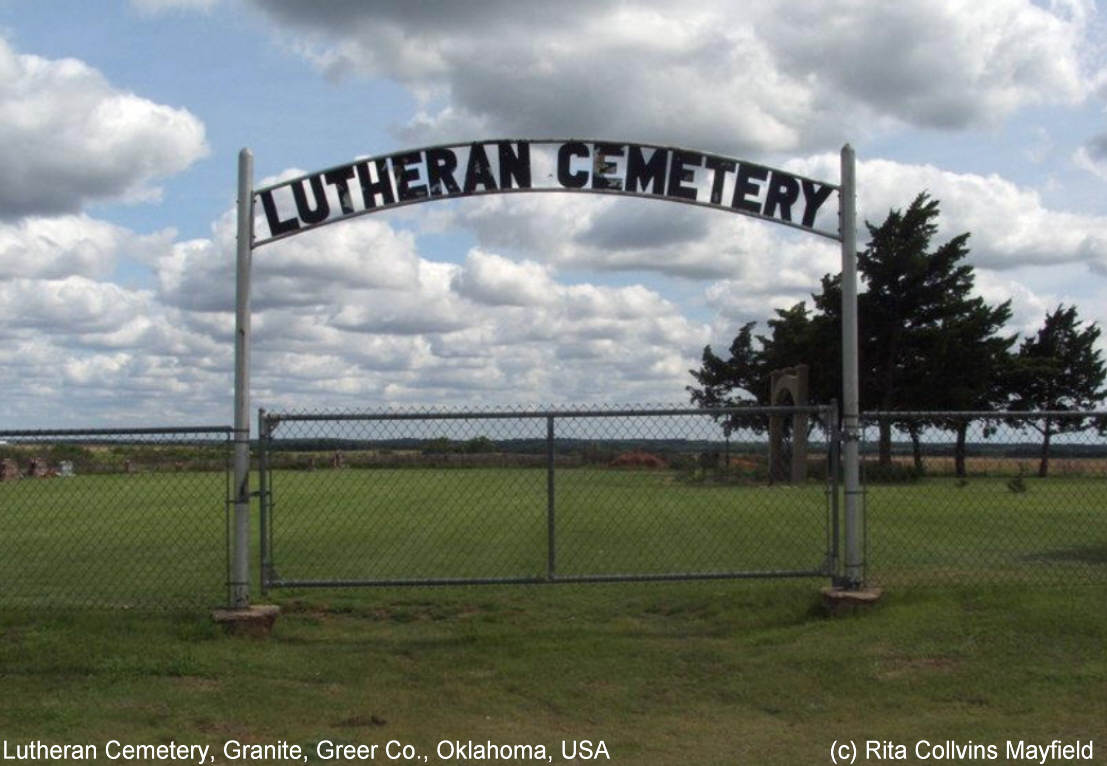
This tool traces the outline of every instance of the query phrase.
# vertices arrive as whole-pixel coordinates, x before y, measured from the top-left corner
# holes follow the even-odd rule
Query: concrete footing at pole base
[[[879,588],[863,588],[851,589],[832,586],[828,586],[821,590],[823,606],[831,616],[835,616],[852,613],[870,608],[877,603],[883,594],[883,590]]]
[[[265,637],[269,635],[280,611],[279,607],[275,605],[253,605],[243,608],[237,608],[217,609],[212,612],[212,619],[218,624],[222,625],[227,632],[236,635],[244,635],[260,637]]]

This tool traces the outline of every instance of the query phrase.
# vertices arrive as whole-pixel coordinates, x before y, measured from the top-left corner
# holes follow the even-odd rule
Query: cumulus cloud
[[[257,308],[296,305],[325,305],[333,302],[340,290],[398,287],[418,279],[419,261],[416,255],[413,235],[376,220],[364,219],[355,224],[324,227],[256,249],[253,256],[255,277],[251,285],[252,301]],[[171,305],[198,311],[220,311],[234,305],[235,260],[235,220],[233,211],[227,211],[214,226],[212,237],[176,243],[162,251],[154,260],[162,298]]]
[[[422,107],[402,133],[407,139],[450,138],[493,130],[517,135],[596,134],[715,147],[723,151],[790,152],[823,148],[884,123],[950,128],[991,123],[1028,104],[1079,102],[1094,89],[1096,74],[1084,68],[1090,13],[1083,6],[1042,8],[1029,0],[987,0],[971,4],[918,0],[877,5],[833,2],[793,3],[782,0],[738,8],[729,0],[710,0],[691,7],[653,0],[633,4],[517,2],[482,3],[478,11],[458,3],[366,3],[343,0],[318,6],[291,0],[255,0],[303,55],[332,77],[356,74],[393,78],[421,97]]]
[[[760,28],[778,54],[780,66],[797,78],[808,75],[829,94],[866,107],[870,113],[918,126],[953,128],[996,121],[1024,105],[1046,102],[1069,103],[1083,99],[1092,87],[1080,64],[1087,15],[1043,8],[1025,0],[985,0],[968,5],[953,0],[863,4],[845,4],[831,0],[802,3],[783,3],[764,18]]]
[[[229,342],[220,342],[204,333],[188,329],[179,312],[160,305],[151,293],[77,275],[59,279],[17,278],[0,282],[0,312],[7,318],[0,331],[0,385],[6,390],[9,417],[5,426],[82,425],[109,422],[116,425],[174,422],[225,421],[230,411],[224,395],[230,385],[231,352]]]
[[[53,217],[29,217],[13,223],[0,223],[0,279],[13,277],[60,278],[68,276],[105,277],[112,272],[120,255],[141,255],[146,249],[155,249],[168,241],[173,232],[165,232],[148,236],[139,236],[122,227],[81,214]]]
[[[996,174],[958,173],[931,166],[876,159],[859,161],[857,172],[859,220],[878,225],[892,208],[903,209],[923,190],[940,202],[939,237],[949,237],[966,231],[971,233],[969,244],[973,264],[1000,270],[1032,265],[1082,263],[1107,274],[1107,217],[1091,214],[1074,213],[1048,208],[1035,190],[1020,186]],[[820,177],[837,175],[838,155],[819,155],[786,163],[790,169]],[[863,229],[858,235],[859,244],[867,242],[867,234]]]
[[[471,250],[467,256],[464,266],[452,276],[451,288],[460,295],[476,302],[491,305],[533,306],[546,304],[552,297],[554,286],[547,269],[541,265],[532,261],[516,263],[506,258],[477,250]]]
[[[208,152],[203,124],[188,111],[159,104],[112,86],[98,71],[75,59],[51,59],[18,53],[0,38],[0,161],[5,169],[0,184],[0,219],[76,212],[87,202],[114,199],[148,199],[158,196],[157,180],[182,170]]]

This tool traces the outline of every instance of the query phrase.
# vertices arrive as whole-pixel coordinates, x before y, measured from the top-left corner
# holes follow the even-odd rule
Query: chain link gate
[[[317,414],[259,412],[259,454],[262,588],[616,581],[833,576],[837,569],[838,519],[837,461],[836,410],[829,407],[746,407],[733,409],[600,409],[537,411],[396,412]],[[774,417],[791,423],[797,415],[811,427],[804,477],[778,478],[767,437]]]

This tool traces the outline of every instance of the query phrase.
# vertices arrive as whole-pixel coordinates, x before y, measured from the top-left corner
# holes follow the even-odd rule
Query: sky
[[[0,0],[0,429],[225,424],[232,420],[237,152],[252,149],[257,184],[411,148],[503,138],[588,138],[684,147],[739,158],[837,184],[842,144],[856,148],[859,218],[877,223],[924,191],[941,202],[939,242],[967,230],[978,292],[990,302],[1012,301],[1011,332],[1031,334],[1058,303],[1077,304],[1081,318],[1107,324],[1107,10],[1088,0],[923,0],[699,1],[485,0],[481,2],[341,0]],[[745,216],[652,200],[558,193],[484,196],[431,202],[362,216],[257,248],[253,264],[252,404],[269,411],[684,402],[705,344],[724,351],[740,326],[811,297],[822,275],[840,270],[838,243]]]

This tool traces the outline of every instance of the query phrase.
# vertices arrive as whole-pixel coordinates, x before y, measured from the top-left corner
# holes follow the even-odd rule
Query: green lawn
[[[411,469],[274,472],[273,560],[280,576],[287,580],[330,579],[469,577],[533,577],[546,575],[548,554],[547,475],[542,469]],[[813,483],[802,488],[724,485],[690,481],[675,472],[576,469],[557,471],[555,485],[556,572],[564,576],[782,570],[820,571],[827,553],[827,503],[824,486]]]
[[[547,571],[548,533],[545,470],[527,468],[285,470],[273,473],[273,560],[279,579],[290,580],[544,577]],[[0,483],[0,606],[75,605],[205,607],[224,600],[226,571],[225,474],[170,472],[84,476]],[[695,480],[680,472],[574,468],[557,471],[555,486],[556,574],[566,577],[595,575],[790,571],[822,571],[830,535],[826,487],[814,481],[801,487],[731,484]],[[950,583],[1017,582],[1065,585],[1070,582],[1102,583],[1107,577],[1107,478],[1027,478],[1024,492],[1011,492],[1007,478],[976,478],[962,484],[949,477],[866,487],[869,580],[892,587]]]
[[[977,478],[961,483],[952,478],[936,478],[905,485],[873,485],[866,489],[870,571],[870,580],[894,587],[936,583],[1021,582],[1063,585],[1073,582],[1103,583],[1107,578],[1107,477],[1026,479],[1024,492],[1013,492],[1008,486],[1009,478]]]
[[[151,473],[87,475],[70,478],[28,479],[0,484],[0,605],[33,606],[185,607],[208,606],[226,598],[226,518],[227,476],[222,472]]]
[[[224,741],[313,745],[323,739],[383,747],[392,740],[413,745],[434,764],[440,740],[545,745],[559,764],[561,740],[602,740],[617,764],[826,763],[834,740],[956,741],[1004,745],[1006,741],[1107,740],[1107,609],[1107,490],[1102,479],[1026,480],[1026,492],[1011,492],[1003,479],[939,480],[868,487],[870,573],[889,588],[881,604],[866,614],[828,620],[819,607],[820,579],[576,585],[273,590],[284,611],[268,641],[226,637],[211,622],[207,607],[223,601],[226,476],[183,472],[26,481],[0,485],[0,601],[0,731],[7,742],[100,743],[104,742],[209,744],[219,764]],[[544,471],[482,468],[432,472],[419,469],[288,472],[275,475],[274,560],[284,578],[527,576],[546,572],[547,525]],[[827,502],[821,484],[801,488],[715,485],[672,473],[565,469],[556,479],[558,572],[565,574],[819,567],[825,551]],[[174,612],[76,610],[80,604],[171,607]]]
[[[0,612],[0,728],[8,741],[169,743],[222,745],[230,739],[262,744],[285,740],[310,748],[323,739],[383,747],[391,740],[412,744],[437,764],[437,742],[456,739],[509,744],[544,743],[559,764],[562,739],[603,740],[615,764],[827,763],[831,742],[842,739],[987,743],[1095,740],[1098,751],[1107,736],[1106,588],[1049,589],[1000,586],[892,592],[870,614],[829,620],[818,611],[815,585],[791,581],[392,589],[277,594],[285,610],[269,640],[225,637],[203,613],[149,617],[127,613]]]

